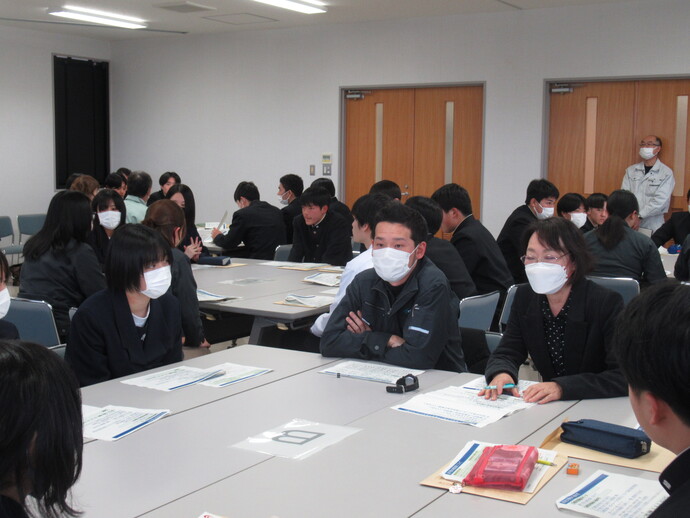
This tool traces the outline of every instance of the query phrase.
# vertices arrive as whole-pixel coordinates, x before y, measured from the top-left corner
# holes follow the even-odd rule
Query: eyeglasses
[[[534,255],[523,255],[520,259],[524,264],[528,264],[537,262],[550,263],[557,263],[559,259],[560,259],[570,254],[566,253],[559,256],[552,254],[548,254],[540,259]]]
[[[641,141],[640,144],[641,147],[656,147],[660,146],[660,143],[656,142],[649,142]]]

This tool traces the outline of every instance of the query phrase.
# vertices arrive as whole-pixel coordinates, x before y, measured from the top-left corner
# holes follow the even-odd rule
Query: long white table
[[[320,295],[332,288],[307,283],[302,280],[316,271],[305,271],[289,270],[260,264],[268,261],[238,258],[232,262],[245,265],[231,268],[206,268],[194,270],[194,276],[199,288],[218,295],[240,297],[239,299],[214,303],[201,303],[202,307],[233,313],[245,314],[255,316],[249,341],[253,343],[262,344],[262,330],[278,323],[294,325],[300,321],[309,319],[328,310],[328,305],[317,309],[276,304],[292,293],[303,295]],[[225,281],[235,282],[230,284]]]

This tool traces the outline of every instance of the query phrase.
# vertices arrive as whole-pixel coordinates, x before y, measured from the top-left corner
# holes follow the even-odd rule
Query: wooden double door
[[[593,192],[609,193],[620,188],[625,168],[642,160],[638,154],[640,140],[648,135],[656,135],[662,139],[663,146],[659,158],[674,171],[676,183],[671,208],[686,210],[686,193],[690,185],[690,141],[688,137],[688,98],[690,94],[690,80],[679,80],[654,80],[571,84],[571,93],[550,93],[550,102],[548,179],[557,185],[561,193],[578,192],[587,195]]]
[[[463,86],[461,87],[382,89],[366,91],[347,91],[345,110],[345,151],[344,156],[345,200],[350,205],[359,197],[367,193],[372,184],[382,179],[395,181],[404,193],[403,203],[408,196],[421,195],[429,196],[444,183],[455,182],[466,188],[472,198],[475,217],[479,217],[481,190],[483,119],[483,86]],[[362,96],[356,100],[347,97]]]

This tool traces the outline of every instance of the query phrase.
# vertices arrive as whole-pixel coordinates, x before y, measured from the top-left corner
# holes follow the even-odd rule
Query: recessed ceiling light
[[[118,19],[108,18],[106,17],[83,13],[60,10],[56,11],[48,11],[48,14],[60,17],[98,24],[112,26],[129,29],[143,29],[148,26],[138,23],[134,23]]]
[[[138,18],[105,11],[94,9],[76,6],[68,5],[64,5],[63,9],[70,11],[80,12],[101,17],[123,20],[139,24],[143,24],[147,21],[139,18]]]
[[[316,7],[308,5],[291,0],[254,0],[261,3],[262,3],[295,11],[306,14],[315,14],[328,12],[324,7]],[[314,4],[317,3],[313,0],[308,3]]]

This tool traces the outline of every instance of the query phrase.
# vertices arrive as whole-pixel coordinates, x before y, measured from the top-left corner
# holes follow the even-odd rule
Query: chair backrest
[[[287,261],[289,257],[292,248],[292,244],[286,244],[282,245],[278,245],[275,251],[274,256],[274,260],[279,261]]]
[[[7,237],[12,237],[12,241],[14,244],[14,230],[12,224],[11,218],[8,216],[0,216],[0,239]]]
[[[487,331],[485,334],[486,342],[488,349],[492,354],[499,344],[502,337],[502,333],[499,333]]]
[[[593,276],[588,276],[588,279],[607,288],[617,292],[622,296],[624,305],[627,305],[633,298],[639,294],[640,290],[638,281],[632,278],[612,278]]]
[[[516,284],[509,287],[507,291],[506,296],[499,320],[499,327],[502,333],[505,329],[505,328],[509,319],[510,313],[515,295],[518,288],[524,284]]]
[[[66,346],[65,344],[60,344],[62,345],[58,345],[51,347],[49,348],[54,352],[60,357],[64,359]]]
[[[489,331],[501,294],[497,291],[489,293],[465,298],[460,301],[460,313],[458,321],[459,327],[478,329],[485,331]]]
[[[46,215],[44,214],[26,214],[26,215],[17,215],[18,226],[20,235],[20,242],[22,235],[34,236],[42,227],[45,221]]]
[[[59,345],[60,341],[51,306],[46,302],[42,301],[14,298],[11,302],[9,310],[4,319],[12,323],[17,327],[21,340],[33,342],[49,347]]]

